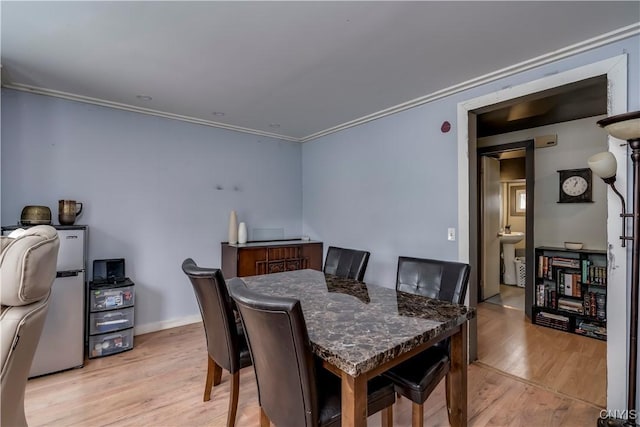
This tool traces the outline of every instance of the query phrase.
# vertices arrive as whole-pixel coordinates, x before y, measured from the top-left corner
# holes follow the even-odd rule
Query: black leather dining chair
[[[314,357],[300,303],[297,299],[265,296],[249,290],[241,279],[233,279],[229,284],[230,292],[238,307],[247,336],[256,374],[259,401],[261,409],[261,427],[268,427],[272,421],[277,427],[328,426],[339,426],[341,422],[341,379],[321,367],[319,359]],[[367,413],[370,415],[382,410],[382,426],[391,426],[393,422],[392,406],[395,401],[394,388],[390,381],[380,376],[368,381]]]
[[[233,307],[233,301],[230,297],[221,269],[198,267],[192,259],[188,258],[182,264],[183,271],[189,278],[193,287],[203,320],[208,352],[208,368],[203,400],[209,402],[212,388],[221,383],[222,368],[229,371],[231,375],[229,407],[227,421],[227,427],[233,427],[235,423],[239,391],[239,370],[252,364],[248,347],[241,324],[236,322]]]
[[[396,392],[412,401],[412,426],[423,426],[424,408],[424,403],[443,377],[447,377],[446,392],[446,397],[449,408],[451,400],[449,380],[447,376],[451,365],[450,352],[450,340],[447,338],[388,371],[384,375],[394,382]],[[470,268],[468,264],[438,260],[403,257],[399,257],[397,273],[396,290],[411,293],[463,305],[469,280]]]
[[[329,246],[325,261],[324,272],[335,276],[362,281],[364,277],[367,266],[370,253],[366,251]]]

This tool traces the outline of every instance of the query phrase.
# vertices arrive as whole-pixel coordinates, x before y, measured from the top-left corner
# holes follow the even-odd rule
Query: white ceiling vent
[[[557,136],[558,135],[555,134],[551,135],[537,136],[534,138],[535,144],[535,148],[543,148],[547,147],[556,146],[557,144]]]

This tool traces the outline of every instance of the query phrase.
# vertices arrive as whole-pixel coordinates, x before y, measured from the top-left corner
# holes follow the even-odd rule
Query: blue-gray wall
[[[246,221],[251,234],[253,228],[284,228],[286,236],[300,236],[302,227],[301,148],[298,144],[56,98],[3,89],[2,94],[2,158],[1,169],[2,225],[16,224],[23,206],[33,204],[49,206],[57,224],[57,200],[73,199],[84,203],[84,212],[77,222],[90,226],[89,260],[124,256],[128,275],[137,283],[136,326],[142,326],[197,315],[198,311],[192,288],[180,268],[182,260],[189,256],[205,266],[220,266],[220,242],[227,239],[229,211],[237,209],[239,221]]]
[[[639,109],[640,36],[628,39],[487,84],[303,144],[302,156],[303,186],[303,232],[330,245],[344,246],[369,250],[371,255],[365,278],[369,282],[391,287],[395,285],[397,257],[402,255],[455,260],[459,258],[457,242],[447,241],[447,228],[458,228],[457,116],[457,104],[501,89],[538,79],[550,74],[592,63],[628,52],[628,106],[630,111]],[[442,121],[449,121],[453,127],[449,133],[441,133]]]

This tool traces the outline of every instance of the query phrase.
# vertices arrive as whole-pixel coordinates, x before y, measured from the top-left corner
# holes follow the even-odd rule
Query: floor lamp
[[[640,136],[640,111],[626,113],[602,119],[596,123],[602,127],[613,137],[627,141],[631,151],[631,158],[633,166],[633,185],[632,189],[633,201],[633,210],[630,214],[626,212],[624,198],[618,191],[614,185],[617,166],[615,158],[611,152],[599,153],[589,158],[588,163],[593,172],[604,180],[620,198],[622,203],[622,233],[621,238],[623,248],[627,240],[632,241],[631,304],[629,336],[628,398],[626,415],[622,410],[606,418],[602,417],[598,420],[598,427],[612,427],[635,426],[640,414],[637,413],[636,404],[637,392],[636,388],[638,345],[638,306],[640,271]],[[633,227],[630,237],[626,232],[626,226],[627,218],[632,218]]]

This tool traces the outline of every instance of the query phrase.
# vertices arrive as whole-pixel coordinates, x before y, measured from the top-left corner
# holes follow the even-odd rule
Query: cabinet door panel
[[[258,264],[267,260],[267,252],[265,248],[244,248],[240,250],[238,260],[238,269],[237,276],[241,277],[267,273],[258,272]]]

